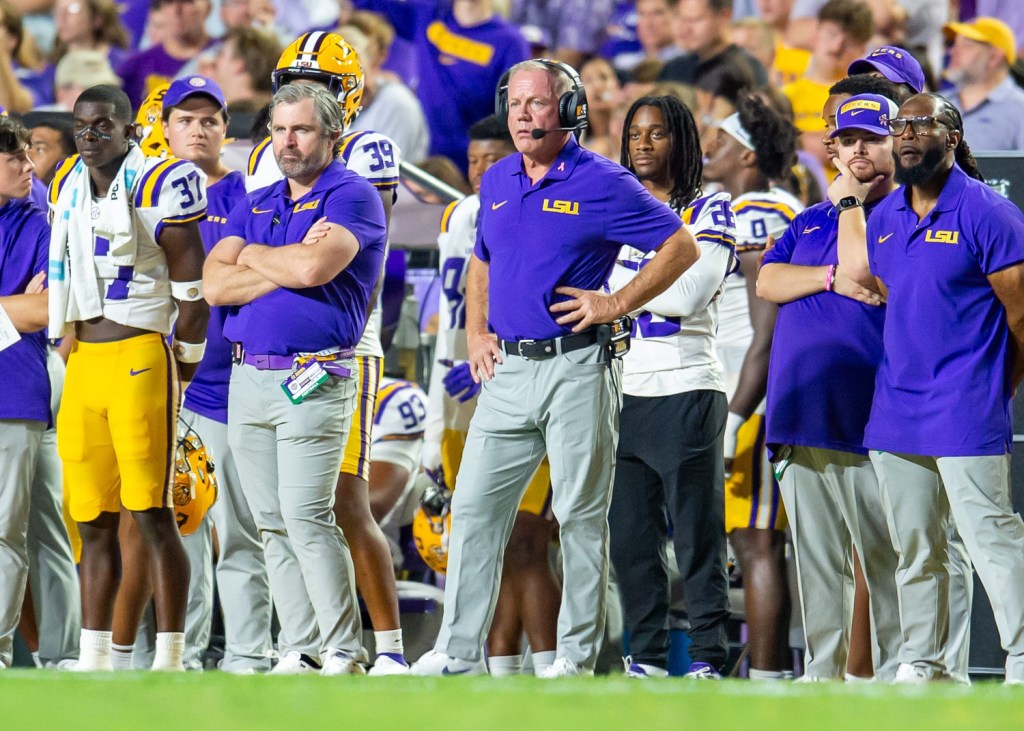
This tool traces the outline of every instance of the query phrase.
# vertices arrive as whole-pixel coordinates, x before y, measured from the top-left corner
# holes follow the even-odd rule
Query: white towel
[[[102,316],[104,294],[94,255],[96,248],[95,238],[97,229],[110,239],[108,261],[116,266],[134,266],[137,244],[133,229],[132,208],[134,185],[141,176],[146,157],[133,142],[128,153],[108,191],[103,220],[92,220],[92,190],[89,172],[82,160],[78,160],[69,174],[56,202],[50,239],[49,258],[49,338],[57,338],[65,336],[68,323]]]

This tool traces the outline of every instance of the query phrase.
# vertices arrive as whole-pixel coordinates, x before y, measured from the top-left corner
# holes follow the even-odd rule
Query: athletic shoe
[[[414,663],[410,669],[411,674],[423,676],[478,675],[486,675],[486,667],[483,660],[472,662],[451,657],[438,650],[430,650]]]
[[[410,673],[410,668],[402,654],[394,653],[379,653],[376,658],[374,664],[367,674],[371,676],[402,675]]]
[[[684,677],[693,679],[712,680],[720,680],[722,677],[715,667],[708,663],[704,662],[692,662],[688,670]]]
[[[929,668],[908,663],[901,663],[897,670],[894,682],[898,684],[924,684],[934,679],[937,679]]]
[[[544,679],[551,679],[569,677],[575,677],[583,675],[592,675],[593,671],[586,671],[574,661],[567,658],[561,657],[556,659],[552,665],[538,673],[536,677]]]
[[[322,676],[354,675],[360,675],[365,674],[365,670],[354,658],[342,651],[338,650],[329,650],[325,661],[320,672]]]
[[[295,651],[288,651],[269,672],[270,675],[293,675],[317,673],[321,671],[321,664],[314,658],[306,654]]]
[[[668,671],[659,667],[642,663],[634,662],[632,656],[623,657],[626,678],[637,678],[668,677]]]

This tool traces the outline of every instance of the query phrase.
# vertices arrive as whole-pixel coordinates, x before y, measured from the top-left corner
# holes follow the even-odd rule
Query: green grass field
[[[638,682],[619,677],[541,681],[526,677],[501,681],[488,678],[236,677],[217,673],[172,675],[133,673],[82,676],[52,671],[10,670],[0,675],[0,730],[9,731],[24,729],[284,729],[291,731],[348,728],[462,731],[466,729],[493,731],[536,728],[639,731],[681,729],[690,731],[840,729],[1012,730],[1024,729],[1024,687],[1008,688],[992,682],[976,683],[971,689],[944,684],[920,688],[831,684],[801,685],[769,685],[730,680],[715,683],[678,680]]]

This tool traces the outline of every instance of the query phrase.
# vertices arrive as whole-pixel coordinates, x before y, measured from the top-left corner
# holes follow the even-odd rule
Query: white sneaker
[[[642,663],[634,662],[632,656],[628,656],[623,659],[625,670],[625,676],[629,678],[643,678],[668,677],[668,671],[659,667]]]
[[[438,650],[430,650],[419,659],[410,669],[411,674],[422,676],[478,675],[486,675],[486,667],[483,661],[472,662],[450,657]]]
[[[363,667],[352,657],[344,652],[339,650],[329,650],[327,658],[323,664],[320,674],[324,676],[351,675],[361,675],[366,673]]]
[[[377,655],[373,667],[368,671],[368,675],[373,676],[400,675],[410,674],[410,667],[402,655],[393,653],[382,653]]]
[[[936,678],[929,668],[908,663],[901,663],[897,670],[894,682],[898,684],[924,684]]]
[[[320,672],[321,668],[320,663],[308,655],[295,651],[290,651],[285,654],[268,674],[273,675],[289,675],[310,674]]]
[[[593,675],[592,671],[586,671],[574,661],[567,658],[561,657],[556,659],[552,665],[537,674],[537,678],[547,679],[551,679],[567,677],[575,677],[583,675]]]

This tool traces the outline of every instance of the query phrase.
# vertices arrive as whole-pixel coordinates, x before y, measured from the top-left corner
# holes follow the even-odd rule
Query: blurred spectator
[[[398,145],[404,159],[415,162],[427,157],[429,147],[429,130],[423,109],[415,94],[397,77],[382,70],[382,63],[387,58],[395,30],[382,15],[367,11],[360,11],[353,14],[339,32],[357,51],[364,73],[363,108],[349,129],[353,131],[364,130],[377,132],[387,136]],[[357,42],[355,33],[362,35],[365,42]]]
[[[533,26],[541,29],[549,40],[548,56],[564,62],[578,69],[587,56],[597,54],[604,43],[607,27],[616,8],[615,0],[513,0],[509,16],[511,22],[520,26]]]
[[[71,112],[79,95],[86,88],[101,84],[121,85],[121,79],[115,74],[106,54],[101,51],[84,49],[67,52],[57,64],[53,76],[53,103],[37,107],[37,111],[50,111]]]
[[[818,13],[817,25],[813,37],[810,62],[802,77],[782,87],[783,93],[788,97],[793,108],[796,126],[801,133],[801,147],[815,156],[824,164],[827,160],[821,139],[824,128],[821,114],[830,86],[845,76],[848,65],[866,53],[866,44],[873,34],[873,22],[871,12],[866,5],[858,0],[829,0]]]
[[[274,24],[282,38],[293,39],[314,29],[332,29],[338,25],[339,19],[338,5],[327,0],[272,0],[276,14]],[[437,5],[432,1],[430,5]]]
[[[272,95],[271,75],[282,50],[276,37],[265,31],[248,26],[231,28],[221,41],[209,75],[224,92],[229,114],[255,112],[270,102]]]
[[[1024,150],[1024,91],[1015,84],[1009,73],[1009,66],[1015,62],[1017,45],[1013,32],[1007,24],[995,18],[981,16],[970,23],[950,23],[944,28],[953,41],[945,77],[955,85],[955,94],[950,95],[950,100],[962,111],[965,139],[973,150]]]
[[[30,146],[28,154],[33,164],[35,177],[47,186],[53,178],[57,166],[60,162],[76,153],[76,147],[74,141],[71,124],[65,120],[53,119],[39,122],[30,130]]]
[[[590,106],[589,125],[583,139],[584,145],[599,155],[608,156],[617,145],[612,141],[610,126],[612,112],[623,104],[623,89],[609,60],[595,55],[580,68],[580,79],[587,90],[587,101]]]
[[[741,60],[734,57],[720,57],[711,64],[706,64],[704,70],[696,82],[696,106],[692,108],[698,132],[701,136],[702,150],[716,132],[720,123],[735,112],[739,97],[755,88],[749,66]]]
[[[450,159],[441,155],[434,155],[414,163],[419,169],[464,194],[471,195],[473,190],[466,177],[455,163]],[[421,202],[433,204],[441,204],[446,203],[440,196],[428,190],[412,180],[403,178],[402,182]]]
[[[455,0],[447,12],[428,0],[353,0],[356,7],[383,13],[393,25],[398,35],[416,43],[418,78],[417,92],[429,125],[431,155],[442,155],[465,164],[468,144],[468,128],[477,121],[493,113],[495,92],[499,79],[512,65],[527,58],[528,50],[526,42],[517,28],[504,20],[495,12],[493,0]]]
[[[731,41],[754,57],[768,71],[769,81],[772,85],[782,83],[774,67],[777,41],[775,29],[763,20],[751,17],[746,17],[733,22],[730,34]]]
[[[211,44],[205,29],[205,21],[211,10],[210,0],[152,0],[151,6],[161,20],[167,23],[165,34],[159,44],[131,56],[118,68],[118,74],[124,81],[124,89],[133,105],[137,106],[154,87],[172,80],[188,62]]]
[[[1017,49],[1017,57],[1024,57],[1024,3],[1019,0],[975,0],[975,14],[969,18],[962,11],[960,16],[961,20],[969,20],[975,17],[995,17],[1006,23],[1011,29],[1018,44]]]
[[[757,12],[762,21],[772,26],[775,31],[775,50],[771,75],[774,84],[790,83],[803,74],[810,60],[810,54],[807,49],[795,47],[786,42],[788,28],[794,0],[756,0]]]
[[[712,66],[723,61],[735,62],[748,67],[756,87],[767,85],[768,77],[765,69],[753,56],[728,40],[731,23],[731,0],[679,0],[675,19],[675,29],[676,45],[684,54],[667,62],[660,76],[661,80],[675,81],[686,84],[692,84]]]
[[[638,18],[637,3],[633,0],[619,0],[614,3],[614,8],[605,31],[605,40],[597,54],[614,61],[620,56],[625,56],[642,51],[642,47],[637,37],[637,30]]]
[[[117,68],[129,55],[129,36],[121,22],[118,7],[113,0],[57,0],[54,9],[57,34],[50,60],[55,65],[68,52],[74,50],[97,50],[107,54],[111,66]]]
[[[52,87],[41,73],[41,62],[31,40],[25,33],[21,16],[7,0],[0,0],[0,106],[11,112],[24,113],[52,98]]]
[[[673,27],[673,20],[679,0],[636,0],[636,36],[640,46],[639,50],[619,54],[613,57],[613,64],[618,71],[625,73],[631,72],[641,61],[652,59],[666,61],[678,54],[678,50],[675,46]]]

